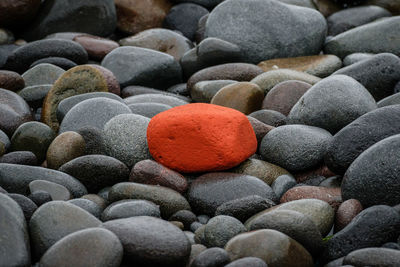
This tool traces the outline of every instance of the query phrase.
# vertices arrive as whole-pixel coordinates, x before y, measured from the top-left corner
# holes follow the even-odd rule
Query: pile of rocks
[[[2,0],[0,4],[0,266],[147,266],[229,267],[252,266],[400,266],[400,49],[400,5],[398,1],[374,0],[360,1],[308,0],[123,0],[65,1],[61,0]]]

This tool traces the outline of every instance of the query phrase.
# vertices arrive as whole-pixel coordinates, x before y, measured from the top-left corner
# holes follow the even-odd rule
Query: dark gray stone
[[[343,265],[348,264],[346,265],[361,266],[397,266],[400,262],[400,252],[399,250],[383,248],[366,248],[357,250],[350,253],[346,256],[343,261]]]
[[[189,92],[186,83],[182,83],[174,85],[167,89],[167,92],[173,93],[179,95],[185,96],[189,96]]]
[[[197,219],[196,215],[192,212],[188,210],[180,210],[172,215],[168,220],[171,221],[178,221],[183,223],[184,227],[185,230],[189,230],[192,223],[197,221]]]
[[[32,193],[28,196],[38,207],[39,207],[44,204],[53,200],[52,199],[51,194],[46,191],[36,191]]]
[[[39,85],[50,84],[54,84],[54,82],[66,71],[61,68],[51,64],[43,63],[45,64],[40,64],[33,67],[28,70],[22,74],[22,76],[25,82],[26,87],[30,86]]]
[[[122,88],[129,85],[140,85],[163,89],[167,89],[169,87],[182,81],[182,71],[178,62],[170,55],[153,50],[137,47],[119,47],[106,55],[102,62],[102,66],[112,71]]]
[[[139,216],[123,219],[114,220],[103,223],[103,227],[111,231],[119,237],[124,249],[124,259],[131,263],[143,266],[184,266],[190,255],[191,246],[189,241],[181,230],[172,224],[163,220],[157,218],[145,216]]]
[[[101,221],[86,211],[73,204],[62,201],[51,201],[39,207],[32,217],[29,224],[30,235],[32,242],[33,253],[36,258],[38,258],[44,254],[49,248],[62,238],[76,231],[88,228],[101,226]]]
[[[400,47],[398,37],[400,33],[400,28],[398,26],[400,22],[400,16],[394,16],[396,17],[386,18],[360,26],[347,31],[340,34],[327,41],[325,44],[324,51],[327,54],[334,54],[341,58],[353,53],[359,52],[374,53],[392,53],[400,56]]]
[[[53,201],[54,200],[61,200],[66,201],[70,199],[71,199],[71,194],[69,190],[64,186],[53,182],[42,180],[35,180],[29,183],[29,190],[32,194],[38,191],[44,191],[49,193]]]
[[[1,238],[0,249],[0,266],[30,266],[31,263],[29,235],[24,214],[17,202],[5,194],[0,193],[0,234]]]
[[[265,124],[270,125],[276,127],[283,125],[286,123],[286,116],[279,112],[274,110],[263,109],[251,113],[248,116],[252,117],[264,123]]]
[[[328,35],[334,36],[351,29],[368,23],[380,18],[385,17],[390,17],[391,13],[385,9],[381,7],[377,6],[360,6],[346,9],[336,12],[327,18],[328,28]]]
[[[279,200],[283,195],[283,194],[291,188],[295,186],[296,186],[297,182],[293,176],[289,175],[281,175],[275,179],[271,186],[271,187],[278,198]]]
[[[325,156],[325,162],[329,169],[338,174],[344,174],[352,162],[363,152],[374,144],[392,135],[400,134],[400,125],[397,123],[400,119],[400,105],[394,105],[377,109],[367,113],[357,119],[345,127],[334,136]]]
[[[72,107],[66,115],[61,123],[59,133],[62,133],[68,131],[79,131],[81,128],[89,126],[99,128],[97,129],[102,130],[107,122],[114,117],[121,114],[130,114],[131,112],[128,106],[123,103],[116,100],[111,99],[102,97],[97,97],[99,98],[94,98],[85,100]]]
[[[326,248],[323,254],[323,259],[326,261],[330,261],[347,255],[351,252],[360,249],[368,247],[378,247],[387,242],[396,239],[400,232],[400,215],[391,207],[382,205],[378,205],[366,209],[359,213],[344,229],[337,233],[330,239],[326,242]]]
[[[97,193],[102,188],[113,185],[119,182],[127,181],[129,176],[129,170],[127,166],[117,159],[108,156],[100,155],[86,155],[74,159],[66,163],[59,168],[59,171],[66,173],[74,177],[83,183],[87,187],[88,191]]]
[[[372,95],[375,99],[377,101],[391,95],[396,84],[400,79],[400,58],[390,53],[381,53],[383,54],[378,54],[370,58],[343,68],[333,73],[333,75],[340,74],[350,76],[362,84]]]
[[[268,199],[263,198],[257,195],[253,195],[251,196],[245,197],[226,202],[222,204],[216,209],[215,214],[216,216],[221,215],[225,215],[233,217],[241,221],[241,222],[245,222],[249,218],[255,214],[276,205],[275,203]]]
[[[103,140],[106,152],[110,156],[120,160],[130,168],[138,162],[143,160],[152,158],[148,149],[147,140],[146,136],[147,128],[150,119],[136,114],[122,114],[110,119],[105,125],[103,131]]]
[[[239,234],[247,231],[243,224],[237,219],[230,216],[223,215],[219,215],[210,219],[205,226],[204,231],[204,244],[208,247],[221,247],[223,248],[228,241],[235,236]]]
[[[161,217],[160,212],[160,208],[155,204],[149,201],[145,200],[121,200],[116,202],[115,202],[108,206],[103,212],[101,217],[103,221],[107,221],[111,220],[120,219],[138,216],[144,216]]]
[[[8,57],[7,62],[5,68],[21,73],[25,72],[30,66],[34,62],[40,59],[50,57],[63,57],[69,59],[78,64],[85,64],[88,60],[88,55],[85,49],[79,44],[75,42],[69,40],[55,39],[49,39],[45,40],[40,40],[29,43],[18,48]]]
[[[229,85],[237,82],[238,81],[228,80],[212,80],[210,81],[202,81],[198,82],[195,84],[190,92],[191,97],[194,101],[199,102],[210,103],[215,94],[226,85]]]
[[[74,62],[66,58],[60,57],[48,57],[46,58],[40,59],[32,63],[30,67],[31,68],[37,65],[45,63],[51,64],[59,67],[65,70],[69,70],[69,69],[74,67],[78,65]]]
[[[263,158],[267,161],[278,165],[290,171],[296,171],[305,170],[320,164],[332,139],[332,135],[325,130],[315,127],[303,125],[287,125],[285,126],[277,127],[264,136],[260,148],[260,152]]]
[[[94,202],[90,200],[81,198],[75,198],[77,199],[68,200],[67,202],[75,205],[85,210],[97,218],[100,218],[102,211],[102,209]]]
[[[44,85],[40,85],[28,86],[26,87],[17,93],[29,104],[30,108],[31,107],[35,109],[41,108],[43,104],[43,101],[49,91],[52,87],[52,85],[50,84],[42,84]]]
[[[46,153],[49,146],[56,136],[56,133],[47,125],[43,123],[39,122],[26,122],[18,127],[14,133],[11,139],[11,150],[16,151],[30,151],[34,153],[40,163],[44,161],[46,157]]]
[[[245,197],[255,195],[275,201],[277,200],[275,195],[270,187],[265,183],[259,179],[253,176],[231,173],[226,173],[211,173],[200,176],[192,182],[188,190],[187,197],[190,204],[194,211],[198,214],[205,214],[213,216],[217,208],[222,204],[226,202]]]
[[[245,266],[250,267],[268,267],[266,263],[262,260],[260,258],[254,257],[246,257],[233,261],[227,265],[224,266],[227,267],[241,267]]]
[[[121,263],[123,255],[123,247],[117,236],[107,229],[97,228],[84,229],[70,234],[66,236],[49,248],[40,260],[40,266],[46,267],[57,266],[61,267],[74,266],[99,266],[118,267]]]
[[[231,261],[228,254],[224,249],[216,247],[215,247],[204,250],[200,253],[193,261],[190,265],[190,267],[220,267],[224,266]]]
[[[123,102],[122,98],[115,94],[106,92],[94,92],[92,93],[88,93],[76,95],[66,98],[61,101],[57,107],[57,119],[60,123],[61,122],[65,116],[73,107],[79,103],[80,103],[85,100],[94,98],[101,97],[112,99],[121,102]]]
[[[256,0],[250,2],[246,0],[227,0],[216,7],[210,14],[206,24],[206,37],[216,37],[236,44],[242,49],[245,62],[258,63],[263,60],[274,58],[283,58],[318,54],[322,48],[325,39],[327,27],[325,19],[318,11],[306,8],[288,5],[275,1]]]
[[[195,3],[199,5],[201,5],[207,8],[211,8],[210,9],[214,7],[223,1],[225,0],[174,0],[175,2],[182,3],[190,2]]]
[[[0,142],[4,144],[6,152],[8,150],[11,144],[10,140],[6,133],[1,130],[0,131]]]
[[[139,94],[141,95],[137,95],[129,97],[124,99],[124,101],[127,105],[141,103],[155,103],[164,104],[173,107],[188,104],[188,102],[179,98],[179,96],[175,97],[176,96],[157,94]]]
[[[389,205],[395,205],[400,203],[400,194],[398,194],[400,187],[400,175],[398,168],[400,162],[400,158],[393,156],[400,152],[400,134],[382,140],[365,150],[350,166],[345,173],[341,187],[343,200],[352,199],[356,199],[360,201],[363,207],[382,204]]]
[[[335,133],[362,115],[377,108],[376,103],[372,96],[365,87],[352,78],[344,75],[334,75],[320,81],[312,87],[303,95],[292,109],[287,118],[287,123],[311,125],[325,129],[332,133]]]
[[[201,17],[209,13],[207,9],[199,5],[191,3],[184,3],[173,6],[168,13],[163,22],[163,26],[169,29],[179,31],[186,37],[191,40],[194,40],[195,34],[198,26],[198,22]]]
[[[151,118],[158,114],[171,108],[173,108],[170,106],[165,104],[157,103],[153,103],[149,102],[151,103],[136,103],[130,104],[127,106],[131,109],[132,113],[143,116],[149,118]]]
[[[110,0],[79,1],[70,3],[62,0],[46,0],[43,4],[35,19],[26,30],[23,36],[26,40],[40,39],[52,33],[71,31],[77,31],[100,36],[107,36],[113,33],[117,23],[117,19],[114,1]]]
[[[249,231],[260,229],[273,229],[283,233],[287,235],[295,240],[301,244],[312,254],[316,255],[323,249],[322,236],[319,230],[312,220],[308,217],[300,212],[289,210],[276,210],[264,214],[252,220],[250,224],[246,226]]]
[[[30,219],[38,207],[32,200],[25,196],[20,194],[8,194],[8,196],[18,203],[24,214],[24,216],[27,222],[29,222]]]
[[[181,195],[177,192],[173,190],[166,187],[153,185],[148,185],[136,183],[127,182],[123,183],[115,184],[110,190],[108,196],[108,201],[113,202],[118,201],[124,199],[138,199],[147,200],[159,205],[162,217],[167,219],[175,213],[180,210],[190,210],[191,208],[187,200]]]
[[[71,193],[75,197],[79,197],[83,195],[87,194],[87,190],[83,184],[73,177],[65,173],[58,171],[40,167],[29,166],[12,164],[0,163],[0,186],[2,187],[10,193],[14,193],[25,194],[28,190],[29,183],[35,180],[44,180],[56,183],[65,186]]]
[[[189,102],[191,101],[191,99],[185,96],[169,92],[162,90],[141,86],[134,85],[132,86],[128,86],[124,88],[121,92],[122,99],[123,98],[127,98],[131,96],[141,95],[146,94],[157,94],[170,96]],[[177,84],[180,85],[182,84]]]
[[[106,154],[103,142],[103,137],[102,130],[99,129],[95,127],[86,126],[88,127],[83,127],[78,130],[77,132],[84,138],[86,146],[85,150],[85,154],[89,155],[90,154]]]
[[[394,94],[389,96],[379,101],[377,104],[379,108],[387,106],[400,104],[400,93],[396,93]]]
[[[7,163],[14,164],[27,165],[34,166],[38,165],[38,161],[36,156],[30,151],[14,151],[16,152],[11,152],[4,155],[0,157],[0,163]]]

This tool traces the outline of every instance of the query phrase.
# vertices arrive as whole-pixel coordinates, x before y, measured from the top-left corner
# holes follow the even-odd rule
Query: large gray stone
[[[400,22],[400,16],[394,16],[396,17],[386,18],[360,26],[347,31],[340,34],[327,41],[324,48],[325,53],[330,54],[334,54],[342,58],[350,54],[358,52],[375,53],[382,53],[386,52],[395,54],[399,56],[400,54],[400,41],[398,37],[400,34],[400,29],[398,26]]]
[[[117,23],[116,9],[113,0],[76,1],[52,0],[46,0],[43,4],[35,19],[30,26],[25,29],[24,38],[29,40],[36,39],[41,39],[50,34],[54,33],[67,31],[72,32],[77,31],[102,36],[107,36],[113,33]]]
[[[245,62],[257,63],[263,60],[274,58],[282,58],[318,54],[322,48],[325,38],[327,27],[325,19],[318,11],[307,8],[284,4],[276,1],[268,0],[256,0],[250,2],[246,0],[227,0],[216,7],[210,14],[206,24],[206,37],[216,37],[238,45],[242,51]]]
[[[31,264],[30,250],[29,235],[24,214],[19,205],[11,198],[5,194],[0,193],[0,234],[1,238],[0,247],[0,266],[30,266]]]
[[[301,171],[319,165],[323,158],[332,139],[332,135],[324,129],[303,125],[288,125],[275,128],[265,135],[260,146],[260,153],[266,161],[276,164],[290,171]]]
[[[44,64],[39,64],[30,69],[25,72],[22,76],[25,82],[25,87],[30,86],[48,84],[54,84],[54,83],[65,71],[61,68],[57,66],[51,64],[43,63]]]
[[[123,162],[130,168],[138,162],[143,160],[152,158],[148,149],[147,140],[146,136],[147,128],[150,119],[136,114],[123,114],[115,117],[108,121],[104,126],[103,135],[104,144],[107,154]]]
[[[103,212],[101,217],[103,221],[127,218],[131,217],[140,216],[147,216],[160,217],[160,210],[159,206],[149,201],[145,200],[121,200],[116,202],[115,202],[108,206]]]
[[[103,223],[103,227],[111,231],[118,236],[124,248],[124,259],[131,263],[141,266],[184,266],[189,257],[191,249],[190,242],[182,231],[171,223],[157,218],[145,216],[140,216],[123,219],[114,220]]]
[[[119,47],[108,54],[102,61],[102,66],[112,71],[122,88],[129,85],[139,85],[152,87],[161,89],[165,89],[182,81],[182,71],[178,62],[170,55],[150,49],[137,47]]]
[[[47,267],[57,266],[62,267],[74,266],[75,267],[93,266],[100,267],[119,267],[122,260],[123,254],[123,248],[121,243],[116,235],[110,231],[102,228],[89,228],[72,233],[66,236],[53,245],[43,256],[40,261],[40,266]]]
[[[325,156],[325,162],[329,169],[338,174],[344,174],[347,169],[354,160],[363,152],[368,148],[381,140],[393,135],[400,134],[400,126],[398,122],[400,119],[400,105],[392,105],[374,110],[365,114],[354,121],[335,134]]]
[[[369,91],[376,101],[393,94],[394,88],[396,84],[400,79],[400,58],[395,55],[388,53],[381,53],[383,54],[378,54],[370,58],[343,68],[333,73],[333,75],[340,74],[350,76],[359,82]]]
[[[51,201],[41,206],[33,215],[29,224],[30,235],[32,239],[33,252],[36,258],[42,256],[52,245],[62,238],[76,231],[88,228],[101,226],[101,222],[91,214],[75,205],[62,201]]]
[[[111,99],[102,97],[97,98],[89,99],[83,101],[72,107],[66,115],[61,123],[59,133],[62,133],[68,131],[77,131],[84,127],[94,127],[102,130],[107,122],[114,117],[121,114],[130,114],[131,112],[128,106],[123,103],[116,100]]]
[[[319,127],[327,130],[332,133],[335,133],[362,115],[377,108],[376,103],[371,94],[362,85],[352,78],[344,75],[335,75],[324,79],[313,86],[303,95],[292,109],[287,118],[287,123],[304,124]]]
[[[347,255],[343,260],[343,264],[351,265],[356,266],[395,266],[399,264],[400,260],[400,250],[396,249],[382,248],[363,248],[365,249],[360,249],[352,252]]]
[[[400,187],[400,174],[398,170],[400,163],[400,157],[393,156],[400,152],[400,134],[382,140],[365,150],[350,166],[344,175],[341,187],[342,191],[342,196],[344,200],[351,199],[358,199],[364,207],[381,204],[390,205],[395,205],[400,203],[400,194],[398,194]]]

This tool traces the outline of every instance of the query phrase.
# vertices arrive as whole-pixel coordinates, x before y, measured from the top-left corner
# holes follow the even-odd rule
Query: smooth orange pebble
[[[153,117],[148,125],[147,134],[147,138],[149,150],[154,159],[166,167],[185,173],[226,170],[239,164],[255,153],[257,148],[257,140],[253,129],[247,117],[242,113],[233,109],[211,104],[195,103],[176,107],[160,113]]]

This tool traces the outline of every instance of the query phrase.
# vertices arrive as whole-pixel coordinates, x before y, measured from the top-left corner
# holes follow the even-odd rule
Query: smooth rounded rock
[[[105,221],[120,219],[138,216],[146,216],[161,217],[160,212],[160,208],[155,204],[149,201],[145,200],[122,200],[113,203],[106,208],[103,212],[101,216],[102,220]]]
[[[123,254],[123,247],[117,236],[107,229],[97,228],[84,229],[70,234],[66,236],[53,245],[43,256],[40,261],[40,266],[46,267],[57,266],[63,267],[72,266],[82,267],[90,265],[90,266],[103,267],[119,267],[122,260]]]
[[[165,89],[170,86],[181,82],[182,76],[181,68],[178,62],[170,55],[150,49],[138,47],[119,47],[108,54],[102,61],[102,66],[113,72],[121,86],[124,87],[130,85],[139,85]]]
[[[312,87],[303,95],[292,109],[288,116],[288,121],[291,123],[304,124],[319,127],[327,130],[332,133],[336,133],[345,126],[364,114],[377,108],[376,103],[371,94],[362,85],[352,78],[344,75],[335,75],[326,78]]]
[[[148,148],[146,137],[146,132],[150,119],[136,114],[122,114],[111,119],[104,125],[103,134],[103,140],[105,148],[107,154],[121,161],[130,168],[141,160],[149,159],[150,155]]]
[[[362,61],[366,59],[368,59],[374,56],[374,54],[368,53],[354,53],[347,55],[343,60],[343,64],[344,66],[348,66],[358,62]]]
[[[252,117],[268,125],[270,125],[276,127],[286,124],[286,116],[277,111],[273,110],[264,109],[260,109],[249,114],[249,117]]]
[[[318,165],[322,161],[327,149],[327,146],[330,144],[332,137],[328,132],[320,128],[302,125],[286,125],[273,129],[263,138],[260,149],[261,154],[266,161],[276,164],[290,171],[298,171],[307,169]]]
[[[259,179],[253,176],[230,173],[210,173],[201,176],[191,183],[187,194],[189,202],[194,211],[198,214],[206,214],[212,216],[220,205],[226,202],[241,198],[255,195],[275,201],[276,197],[271,188]],[[211,195],[210,192],[214,192]]]
[[[136,103],[130,104],[127,106],[131,109],[132,113],[146,117],[151,119],[153,117],[158,114],[171,108],[173,108],[170,106],[165,104],[150,102],[148,103]]]
[[[94,202],[88,199],[76,198],[77,199],[72,199],[67,201],[67,202],[75,205],[85,210],[97,218],[100,218],[102,211],[101,207]]]
[[[246,62],[257,63],[266,59],[282,57],[293,57],[307,55],[318,54],[322,47],[325,38],[327,26],[323,16],[318,12],[314,10],[296,6],[283,4],[277,1],[270,1],[260,0],[249,2],[245,0],[237,1],[228,0],[217,6],[210,14],[206,24],[206,31],[205,35],[208,37],[216,37],[237,44],[242,50],[244,54],[244,58]],[[287,38],[286,33],[290,35],[291,39]],[[290,30],[296,28],[295,32]],[[274,23],[274,27],[269,26]]]
[[[199,102],[210,103],[215,94],[221,89],[226,86],[229,85],[236,83],[236,81],[230,80],[212,80],[210,81],[202,81],[198,82],[195,84],[190,92],[190,94],[192,98],[195,102]]]
[[[30,151],[14,151],[16,152],[11,152],[4,155],[0,157],[0,163],[20,164],[23,165],[37,166],[39,163],[35,154],[34,154]]]
[[[119,43],[123,46],[131,46],[151,49],[168,54],[174,57],[178,62],[184,54],[192,48],[192,44],[190,40],[180,34],[175,32],[171,30],[158,28],[142,31],[135,35],[119,40]]]
[[[232,238],[237,235],[246,231],[246,229],[242,223],[234,217],[223,215],[219,215],[210,219],[205,226],[204,231],[204,242],[207,247],[224,247],[227,242]]]
[[[15,72],[4,70],[0,70],[0,88],[10,90],[15,92],[20,90],[24,88],[25,87],[25,83],[23,78],[22,77],[22,76]]]
[[[72,68],[77,66],[78,65],[74,62],[66,58],[60,57],[46,57],[48,58],[43,58],[36,61],[31,64],[30,67],[31,68],[37,65],[45,63],[54,65],[59,67],[65,70],[66,71]]]
[[[124,259],[143,265],[154,266],[162,264],[164,266],[184,266],[190,255],[191,246],[189,241],[181,230],[170,223],[157,218],[145,216],[140,216],[131,218],[114,220],[103,223],[104,227],[118,236],[124,248]]]
[[[0,211],[1,215],[0,220],[0,234],[2,238],[2,241],[0,245],[0,265],[7,266],[30,266],[31,262],[29,235],[26,221],[23,212],[18,203],[8,196],[6,194],[0,193]]]
[[[160,164],[152,160],[143,160],[136,163],[132,169],[129,177],[129,181],[137,183],[149,184],[154,185],[159,185],[163,186],[168,187],[180,193],[184,193],[187,189],[188,185],[186,178],[177,172],[167,168]]]
[[[40,6],[41,2],[40,0],[4,0],[0,5],[0,25],[11,26],[21,26],[26,24],[32,20],[37,12]]]
[[[229,263],[230,259],[227,252],[224,249],[220,248],[214,247],[205,250],[200,253],[193,261],[190,265],[190,267],[212,267],[225,266],[225,264]]]
[[[72,198],[70,191],[64,186],[56,183],[44,180],[35,180],[29,183],[29,190],[32,194],[38,191],[43,191],[48,192],[53,200],[59,200],[66,201]]]
[[[237,165],[254,153],[257,147],[257,141],[253,130],[247,118],[240,112],[227,108],[214,105],[200,103],[187,105],[170,109],[153,117],[149,124],[147,131],[147,139],[150,152],[155,160],[169,168],[179,171],[186,172],[213,171],[228,169]]]
[[[171,189],[162,186],[146,185],[135,183],[130,183],[123,183],[115,184],[110,190],[108,196],[109,201],[113,202],[118,201],[124,199],[138,199],[147,200],[152,202],[160,206],[161,214],[163,218],[168,218],[178,211],[183,210],[192,210],[187,200],[181,195],[177,192]]]
[[[88,228],[101,226],[101,222],[88,212],[72,204],[62,201],[51,201],[41,206],[33,215],[29,223],[29,227],[32,240],[33,254],[37,257],[41,256],[53,245],[62,238],[76,231]]]
[[[295,186],[297,183],[293,176],[292,176],[289,174],[285,174],[278,176],[271,185],[271,187],[278,198],[279,199],[291,188]]]
[[[381,248],[363,248],[365,249],[360,249],[352,252],[347,255],[343,260],[343,264],[346,264],[356,266],[396,266],[400,261],[400,251],[395,249]]]
[[[341,192],[340,188],[332,188],[317,186],[298,186],[290,189],[281,197],[280,202],[283,203],[292,201],[300,199],[306,199],[310,198],[322,200],[330,204],[333,209],[337,210],[340,204],[342,203]]]
[[[74,177],[83,183],[87,188],[91,192],[96,192],[105,187],[113,185],[119,182],[127,181],[129,174],[129,170],[127,166],[120,161],[114,158],[108,156],[100,155],[86,155],[74,159],[66,163],[59,168],[59,170],[70,175]]]
[[[113,50],[119,47],[119,44],[116,42],[108,39],[90,35],[79,35],[75,37],[72,40],[80,44],[87,52],[89,56],[89,58],[100,61],[109,53]]]
[[[394,94],[389,96],[381,100],[377,103],[378,107],[379,108],[387,106],[400,104],[400,93],[396,93]]]
[[[103,139],[103,134],[102,130],[99,129],[94,127],[82,127],[76,132],[78,133],[84,138],[86,146],[85,149],[85,153],[86,155],[95,154],[101,154],[105,155],[105,149]]]
[[[233,261],[227,265],[224,266],[227,267],[239,267],[243,266],[260,267],[267,267],[267,265],[262,259],[255,257],[243,257],[245,258],[238,259]]]
[[[52,85],[50,84],[41,84],[43,85],[38,85],[28,86],[23,89],[17,93],[23,98],[24,98],[31,108],[36,109],[36,110],[42,107],[44,99],[52,87]]]
[[[188,210],[180,210],[172,215],[168,220],[171,221],[177,221],[181,222],[184,226],[184,229],[189,230],[192,223],[197,222],[197,218],[195,214],[192,212]]]
[[[345,200],[354,198],[360,201],[363,207],[367,207],[380,204],[389,205],[397,205],[400,201],[400,195],[396,193],[400,190],[399,172],[397,170],[400,163],[398,157],[393,157],[393,153],[397,153],[400,149],[400,135],[394,135],[378,142],[363,152],[350,166],[345,173],[341,187],[343,199]]]
[[[247,115],[255,111],[260,109],[264,97],[264,93],[258,85],[246,82],[239,82],[231,85],[228,85],[220,89],[212,98],[210,103],[213,104],[228,107],[239,111]]]
[[[33,213],[35,212],[38,207],[32,200],[25,196],[20,194],[8,194],[9,198],[10,197],[15,201],[16,201],[22,210],[24,214],[24,216],[27,222],[29,222],[30,218],[31,218]]]
[[[356,215],[360,213],[363,209],[362,205],[361,204],[358,200],[354,199],[349,199],[340,204],[340,205],[337,210],[335,215],[335,232],[337,232],[341,230],[347,226],[353,220]]]
[[[26,122],[18,127],[14,133],[11,139],[11,149],[14,151],[30,151],[34,153],[40,163],[46,158],[46,152],[49,146],[53,140],[56,136],[54,132],[50,127],[43,123],[37,122]]]
[[[48,84],[54,84],[55,81],[65,72],[62,68],[55,66],[51,64],[45,64],[47,63],[43,64],[40,64],[26,71],[22,76],[25,82],[25,86],[30,86]]]
[[[128,97],[124,99],[124,102],[128,105],[142,103],[140,104],[147,103],[157,103],[167,105],[173,107],[175,107],[185,105],[189,103],[187,101],[175,96],[169,95],[147,93],[145,94],[141,94]]]
[[[128,106],[123,103],[119,101],[107,98],[101,97],[89,99],[83,101],[72,107],[70,111],[66,114],[62,122],[61,121],[59,132],[62,133],[68,131],[77,131],[84,127],[95,127],[101,130],[103,129],[107,122],[118,115],[125,114],[130,114],[131,112]]]
[[[257,257],[266,262],[268,266],[276,267],[279,266],[313,266],[313,259],[307,250],[295,240],[284,234],[275,230],[267,229],[263,229],[261,230],[254,231],[247,233],[243,233],[236,236],[229,241],[225,247],[225,249],[230,256],[231,260],[247,257]]]

